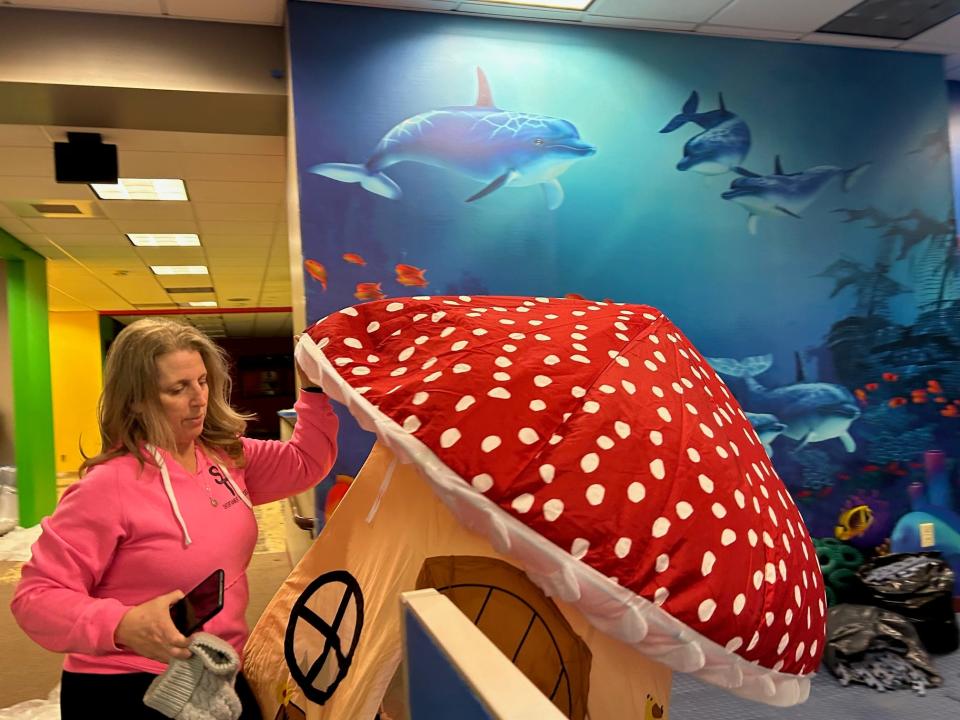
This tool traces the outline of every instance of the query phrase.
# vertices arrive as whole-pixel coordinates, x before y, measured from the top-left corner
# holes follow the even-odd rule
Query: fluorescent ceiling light
[[[185,201],[189,199],[182,179],[152,179],[120,178],[117,184],[101,184],[94,183],[90,186],[101,200],[148,200]]]
[[[218,305],[217,301],[191,301],[186,304],[191,307],[217,307]]]
[[[127,233],[127,236],[133,245],[141,247],[197,247],[201,245],[198,234],[141,233]]]
[[[204,275],[208,274],[208,268],[204,265],[151,265],[151,270],[157,275]]]
[[[584,10],[592,4],[593,0],[481,0],[481,2],[488,4],[498,4],[520,6],[580,11]]]

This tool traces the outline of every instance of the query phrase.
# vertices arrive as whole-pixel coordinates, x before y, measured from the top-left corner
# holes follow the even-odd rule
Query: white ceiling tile
[[[909,41],[920,43],[951,47],[960,52],[960,15],[958,15],[914,37]]]
[[[657,20],[621,18],[595,15],[585,15],[583,24],[598,26],[609,26],[634,29],[678,31],[693,31],[698,25],[694,22],[676,22]]]
[[[183,167],[183,159],[189,155],[173,152],[128,150],[120,148],[118,152],[119,176],[127,178],[184,178]]]
[[[211,154],[207,155],[197,154],[178,154],[181,177],[188,182],[188,193],[193,180],[218,181],[262,181],[284,183],[286,164],[283,156],[269,155]]]
[[[0,197],[3,201],[74,200],[88,200],[95,199],[95,195],[86,184],[66,184],[56,183],[53,178],[18,176],[0,176]],[[0,152],[5,158],[6,148],[0,148]]]
[[[485,15],[492,15],[504,17],[516,17],[543,20],[555,20],[578,21],[582,15],[580,11],[554,10],[534,7],[497,4],[498,5],[470,2],[463,2],[457,8],[457,12]]]
[[[797,40],[803,33],[772,30],[715,25],[711,24],[704,24],[697,27],[697,32],[701,34],[735,37],[744,37],[757,39],[778,40]]]
[[[41,126],[28,125],[0,124],[0,147],[11,147],[15,146],[32,147],[52,148],[50,138]]]
[[[901,44],[901,40],[890,40],[878,38],[845,35],[829,33],[810,33],[802,37],[800,41],[818,44],[881,49],[891,49]]]
[[[24,222],[36,232],[44,233],[49,236],[60,234],[91,235],[107,235],[116,234],[117,228],[110,220],[93,218],[77,219],[29,218],[24,218]]]
[[[4,217],[0,219],[0,227],[16,237],[27,234],[34,234],[36,231],[21,220],[14,217]]]
[[[208,258],[203,248],[189,247],[141,247],[136,249],[136,253],[146,265],[185,265],[206,264]]]
[[[206,221],[269,222],[274,224],[285,210],[279,203],[208,203],[194,202],[193,206],[197,218],[202,224]]]
[[[628,18],[637,18],[698,23],[707,21],[719,10],[728,4],[730,0],[597,0],[588,10],[588,15],[601,15]]]
[[[121,262],[131,263],[138,266],[142,264],[140,258],[131,245],[123,246],[118,244],[109,246],[99,245],[87,245],[70,247],[69,252],[71,256],[90,265],[85,261],[97,261],[103,264]]]
[[[275,227],[273,222],[249,222],[227,221],[212,221],[200,221],[200,225],[201,235],[229,235],[235,233],[239,234],[244,233],[254,235],[261,235],[265,237],[264,241],[268,246],[273,235]]]
[[[711,24],[751,28],[772,29],[802,33],[813,32],[859,3],[860,0],[734,0],[710,19]]]
[[[3,161],[0,165],[0,176],[25,176],[44,177],[52,179],[54,175],[54,164],[53,149],[51,145],[49,148],[27,147],[2,147]]]
[[[75,247],[93,246],[116,247],[122,246],[126,244],[129,245],[129,241],[121,234],[115,232],[111,233],[92,234],[90,235],[82,234],[83,235],[68,233],[52,233],[44,235],[49,241],[70,251]]]
[[[181,220],[192,221],[194,216],[189,202],[169,201],[142,201],[125,200],[121,201],[102,201],[98,203],[104,214],[109,218],[117,220],[151,221],[156,220]]]
[[[241,135],[234,135],[207,133],[171,133],[179,137],[179,150],[186,153],[259,155],[276,156],[285,156],[287,138],[283,136]]]
[[[199,229],[194,220],[152,219],[129,218],[131,219],[117,219],[114,223],[119,233],[163,233],[194,234],[199,233]],[[128,202],[126,201],[112,201],[116,202]]]
[[[20,7],[67,10],[74,10],[86,12],[95,12],[125,14],[162,15],[162,9],[159,0],[8,0],[8,4]]]
[[[283,0],[218,0],[165,0],[166,9],[171,16],[185,18],[229,22],[282,25],[284,17],[284,4]]]
[[[188,194],[191,200],[197,202],[270,202],[285,203],[285,184],[281,182],[234,182],[191,180],[188,186]],[[0,178],[0,188],[4,179]]]

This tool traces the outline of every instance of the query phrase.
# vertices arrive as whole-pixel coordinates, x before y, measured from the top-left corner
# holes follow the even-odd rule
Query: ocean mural
[[[960,570],[960,275],[948,139],[949,105],[939,60],[935,56],[545,24],[293,2],[289,11],[305,280],[309,320],[361,301],[425,294],[574,296],[655,305],[680,325],[734,392],[816,537],[833,538],[867,553],[917,545],[917,519],[935,524],[935,540]],[[340,459],[334,474],[353,476],[373,441],[345,416]]]

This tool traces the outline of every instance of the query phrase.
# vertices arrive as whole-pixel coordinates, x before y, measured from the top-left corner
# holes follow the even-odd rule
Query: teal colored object
[[[857,577],[856,572],[864,562],[863,556],[856,548],[833,538],[814,538],[813,542],[824,578],[827,601],[829,606],[847,601],[857,586]]]

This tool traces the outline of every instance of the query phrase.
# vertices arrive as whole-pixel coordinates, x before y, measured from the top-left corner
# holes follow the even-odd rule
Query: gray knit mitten
[[[233,647],[219,637],[206,633],[198,633],[192,636],[189,648],[193,655],[187,660],[176,659],[171,662],[166,671],[152,682],[144,697],[144,704],[171,718],[178,720],[237,720],[242,712],[242,706],[233,686],[239,669],[239,658]]]

